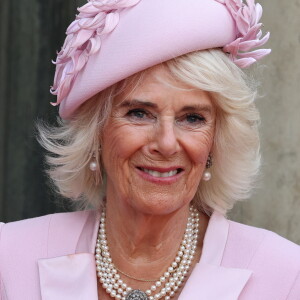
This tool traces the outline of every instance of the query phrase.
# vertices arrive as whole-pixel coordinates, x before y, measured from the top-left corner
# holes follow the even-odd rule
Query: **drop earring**
[[[90,170],[93,172],[97,171],[98,166],[96,161],[96,157],[93,156],[93,159],[90,163]]]
[[[210,172],[207,170],[203,173],[202,178],[205,181],[209,181],[211,178],[212,177],[211,172]],[[213,163],[211,154],[209,154],[206,164],[206,169],[208,169],[212,167]]]
[[[96,154],[94,153],[92,157],[92,159],[89,165],[90,170],[93,172],[97,171],[98,169],[98,164],[96,158]],[[98,152],[100,152],[101,148],[99,146]]]
[[[96,161],[96,157],[94,153],[92,160],[89,165],[90,170],[94,172],[97,170],[98,166],[97,162]]]

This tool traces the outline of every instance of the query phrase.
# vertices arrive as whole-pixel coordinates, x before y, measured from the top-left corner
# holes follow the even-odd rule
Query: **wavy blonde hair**
[[[214,210],[224,214],[231,209],[236,201],[248,198],[254,186],[255,180],[259,172],[260,162],[258,124],[259,126],[259,115],[254,103],[256,96],[256,86],[253,80],[245,75],[220,49],[213,49],[190,53],[163,63],[174,78],[196,89],[200,89],[209,92],[217,108],[216,127],[214,140],[212,149],[213,165],[211,169],[212,179],[208,182],[201,181],[193,201],[197,208],[209,214]],[[105,171],[102,167],[101,160],[101,137],[106,122],[110,115],[114,97],[129,87],[132,90],[137,87],[148,70],[136,74],[106,89],[85,102],[70,121],[65,121],[58,118],[58,126],[52,127],[42,123],[37,124],[39,134],[38,139],[41,144],[49,153],[45,158],[49,167],[47,172],[56,190],[60,195],[76,201],[81,207],[91,206],[96,208],[102,205],[102,198],[105,193]],[[89,164],[95,152],[99,168],[95,173],[90,171]]]

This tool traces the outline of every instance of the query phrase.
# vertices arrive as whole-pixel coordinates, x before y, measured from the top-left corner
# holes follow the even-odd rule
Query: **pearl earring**
[[[98,164],[96,160],[96,156],[94,152],[93,157],[93,158],[89,165],[90,170],[93,172],[97,171],[98,169]],[[101,148],[99,146],[98,152],[100,152]]]
[[[92,159],[94,160],[90,162],[89,167],[91,171],[95,172],[96,171],[98,166],[97,167],[97,163],[95,159]]]
[[[205,171],[202,176],[202,179],[205,181],[209,181],[211,178],[211,172],[207,171]]]
[[[202,176],[202,179],[205,181],[209,181],[211,178],[212,177],[211,172],[207,171],[205,171]],[[212,167],[213,161],[212,163],[212,158],[211,154],[209,154],[206,164],[206,169],[208,169]]]

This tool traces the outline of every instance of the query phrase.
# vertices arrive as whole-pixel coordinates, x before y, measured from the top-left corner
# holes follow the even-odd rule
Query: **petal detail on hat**
[[[256,40],[244,41],[240,43],[239,47],[239,51],[243,51],[244,52],[249,51],[254,48],[257,48],[263,45],[268,41],[270,35],[269,31],[261,40]],[[268,50],[266,49],[261,49],[264,50]]]
[[[103,30],[101,34],[106,34],[112,31],[116,27],[119,22],[119,13],[115,12],[108,14],[105,21],[105,25]]]
[[[239,57],[244,58],[252,58],[256,60],[258,60],[269,54],[272,51],[269,49],[259,49],[251,52],[245,53],[239,53]]]
[[[269,39],[271,33],[267,33],[262,39],[261,23],[259,23],[262,15],[262,7],[258,2],[256,5],[254,0],[246,0],[246,4],[241,0],[214,0],[225,5],[236,23],[237,33],[237,39],[229,44],[228,44],[223,47],[223,51],[229,53],[230,57],[239,67],[244,68],[249,66],[258,60],[267,55],[272,51],[269,49],[251,50],[263,46]]]
[[[63,46],[57,57],[56,61],[52,63],[56,64],[56,71],[53,86],[50,91],[53,95],[57,95],[57,103],[50,103],[55,106],[61,103],[67,96],[77,75],[86,65],[89,56],[94,54],[100,50],[101,46],[101,36],[106,35],[113,31],[119,22],[119,12],[123,9],[133,7],[142,0],[89,0],[89,2],[78,9],[79,13],[76,18],[67,29],[67,36]]]
[[[240,59],[234,60],[234,63],[241,68],[246,68],[250,66],[252,64],[256,62],[256,60],[252,58],[244,58]]]
[[[72,39],[71,49],[77,49],[83,45],[85,43],[93,36],[94,32],[92,30],[82,29],[83,30],[79,30],[78,32],[74,37],[74,39]]]

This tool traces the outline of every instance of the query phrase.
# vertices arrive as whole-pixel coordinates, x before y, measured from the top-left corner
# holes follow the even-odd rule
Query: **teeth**
[[[173,176],[177,174],[177,170],[169,171],[171,172],[162,172],[164,173],[160,172],[146,169],[143,168],[142,170],[147,173],[154,177],[169,177]]]

